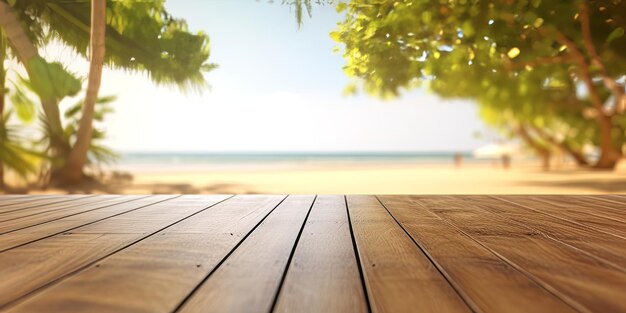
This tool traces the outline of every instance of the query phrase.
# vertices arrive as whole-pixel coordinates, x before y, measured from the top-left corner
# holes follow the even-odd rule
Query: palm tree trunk
[[[21,62],[25,64],[31,59],[39,55],[36,48],[28,38],[22,28],[10,5],[6,2],[0,1],[0,25],[4,30],[6,35],[15,49]]]
[[[88,151],[91,144],[95,106],[97,99],[101,81],[105,52],[106,9],[106,0],[92,0],[91,13],[90,54],[90,67],[88,80],[88,84],[76,141],[70,153],[69,159],[61,175],[62,182],[66,184],[71,184],[80,182],[83,178],[83,168],[86,164]]]
[[[4,123],[3,122],[5,103],[5,94],[6,74],[6,70],[4,66],[4,62],[6,58],[6,49],[7,47],[5,41],[4,34],[0,30],[0,123]],[[4,177],[4,165],[0,159],[0,189],[4,190],[5,186]]]
[[[4,30],[5,35],[18,55],[18,58],[25,67],[30,78],[34,75],[30,69],[29,62],[39,57],[37,49],[26,35],[10,5],[3,1],[0,1],[0,25]],[[61,122],[57,99],[45,99],[40,97],[41,102],[46,118],[47,126],[50,132],[51,140],[51,144],[55,150],[59,153],[68,148],[66,143]]]

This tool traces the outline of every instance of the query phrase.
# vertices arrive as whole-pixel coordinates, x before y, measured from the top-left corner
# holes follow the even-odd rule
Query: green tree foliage
[[[20,136],[19,125],[13,124],[9,121],[13,113],[12,110],[7,110],[0,119],[0,159],[4,167],[13,171],[26,180],[29,174],[35,174],[37,170],[37,166],[40,155],[39,153],[27,147],[28,139]],[[4,182],[1,183],[0,186],[4,186]]]
[[[36,174],[38,164],[41,168],[41,176],[48,177],[55,164],[62,164],[64,160],[51,152],[55,148],[49,144],[51,142],[50,133],[46,131],[42,132],[41,138],[30,138],[20,135],[20,127],[34,122],[39,114],[41,122],[44,126],[47,120],[41,115],[36,102],[37,93],[28,79],[19,77],[10,90],[9,98],[10,108],[5,114],[0,134],[2,148],[7,153],[0,153],[0,161],[6,155],[12,160],[4,165],[24,177],[29,174]],[[106,134],[104,130],[105,117],[114,111],[113,105],[117,98],[116,96],[104,96],[97,99],[94,115],[94,129],[91,135],[91,141],[88,150],[88,165],[95,168],[101,164],[111,163],[118,159],[118,155],[103,144]],[[80,99],[66,109],[63,114],[64,120],[63,136],[70,142],[75,142],[79,130],[78,126],[84,104],[84,99]]]
[[[206,82],[202,74],[213,69],[217,66],[208,62],[210,52],[209,37],[201,32],[195,34],[190,32],[185,21],[171,16],[165,9],[163,0],[147,1],[121,0],[109,1],[107,3],[106,55],[105,62],[112,67],[126,70],[146,72],[155,83],[173,85],[185,89],[206,87]],[[87,56],[90,36],[90,1],[41,0],[15,1],[14,10],[20,14],[20,20],[29,31],[29,36],[39,45],[47,43],[51,39],[57,39],[75,50],[83,56]]]
[[[16,119],[11,117],[15,116],[24,123],[31,123],[35,118],[35,110],[21,90],[16,88],[11,89],[7,88],[7,69],[4,64],[8,57],[8,47],[4,32],[0,31],[0,189],[6,189],[4,178],[6,168],[16,173],[23,178],[27,178],[28,174],[35,174],[37,167],[38,153],[27,147],[30,143],[28,139],[21,136],[19,124],[16,123]],[[12,109],[8,108],[7,102],[10,99],[13,104]]]
[[[301,27],[303,23],[305,15],[306,14],[309,18],[312,17],[313,7],[315,5],[321,6],[324,5],[332,5],[336,1],[330,0],[282,0],[282,5],[288,6],[294,10],[294,16],[296,20],[298,27]]]
[[[346,74],[356,78],[367,92],[386,97],[396,97],[406,90],[424,86],[443,97],[476,99],[487,122],[498,127],[514,130],[522,126],[528,130],[529,139],[554,145],[579,157],[583,144],[599,146],[600,154],[596,167],[612,168],[621,154],[621,147],[626,140],[623,126],[624,96],[623,78],[626,73],[626,40],[623,36],[626,25],[626,1],[523,1],[501,0],[482,1],[470,0],[444,1],[375,1],[353,0],[336,6],[345,13],[345,19],[331,36],[345,46]]]

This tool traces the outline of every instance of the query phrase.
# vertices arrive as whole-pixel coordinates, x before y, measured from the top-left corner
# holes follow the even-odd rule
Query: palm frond
[[[166,11],[162,0],[154,1],[107,1],[106,57],[104,61],[112,67],[135,72],[145,72],[156,84],[173,85],[183,90],[201,90],[208,86],[201,72],[214,69],[207,61],[210,54],[209,36],[201,32],[189,33],[186,21],[174,18]],[[17,11],[27,11],[32,13],[22,18],[28,27],[34,25],[36,30],[30,34],[42,43],[47,31],[50,37],[61,41],[85,57],[88,53],[90,18],[90,1],[38,0],[30,1],[17,1],[15,5]]]

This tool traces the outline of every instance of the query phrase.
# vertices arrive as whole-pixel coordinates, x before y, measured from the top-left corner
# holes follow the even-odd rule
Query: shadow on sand
[[[540,187],[552,187],[563,188],[564,190],[571,189],[589,189],[604,193],[626,193],[626,180],[601,180],[587,179],[585,180],[573,180],[551,181],[521,181],[515,184],[518,185]]]
[[[114,172],[104,177],[100,177],[96,179],[88,181],[78,186],[61,189],[50,189],[35,185],[31,185],[22,187],[3,190],[0,193],[15,194],[36,194],[40,193],[81,194],[255,194],[262,193],[242,184],[226,183],[216,183],[204,186],[197,186],[187,183],[155,183],[141,184],[133,183],[133,176],[128,173]]]

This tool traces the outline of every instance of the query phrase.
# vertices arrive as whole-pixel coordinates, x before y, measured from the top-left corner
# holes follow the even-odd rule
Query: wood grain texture
[[[66,210],[80,210],[80,207],[84,205],[120,198],[120,196],[114,195],[104,195],[97,197],[83,197],[74,200],[37,206],[5,213],[0,215],[0,225],[5,222],[7,222],[22,219],[45,213],[57,214],[62,214]]]
[[[472,303],[475,311],[486,312],[577,312],[574,309],[527,276],[510,265],[493,253],[465,234],[425,208],[422,202],[413,200],[409,197],[387,196],[380,196],[381,201],[414,239],[429,255],[462,293],[467,302]]]
[[[621,221],[626,223],[626,218],[624,214],[626,211],[626,205],[610,200],[609,201],[607,196],[592,197],[586,196],[541,196],[542,200],[561,206],[573,207],[586,212],[590,215],[594,215],[608,218]]]
[[[572,222],[582,227],[587,227],[596,231],[612,235],[622,239],[626,239],[626,221],[601,214],[606,211],[603,206],[594,207],[587,204],[578,202],[570,203],[558,200],[563,197],[545,196],[496,196],[496,198],[515,203],[552,216],[556,218]]]
[[[290,264],[275,307],[275,312],[367,312],[368,309],[351,236],[346,204],[343,196],[318,196],[308,218]]]
[[[306,217],[314,200],[314,196],[290,196],[277,207],[250,235],[202,284],[180,308],[180,312],[248,312],[252,311],[263,312],[268,312],[271,308],[292,251]]]
[[[447,281],[424,254],[404,232],[382,206],[374,196],[348,196],[347,201],[351,220],[369,299],[372,310],[378,312],[469,312],[470,309]]]
[[[543,286],[580,311],[619,312],[626,310],[626,303],[621,295],[626,288],[626,274],[609,266],[597,259],[553,239],[538,231],[492,212],[488,208],[493,205],[480,199],[461,199],[461,197],[442,197],[429,200],[424,197],[415,197],[426,204],[430,211],[447,220],[514,266],[530,275]],[[503,202],[498,206],[505,207],[509,204]]]
[[[135,196],[0,196],[0,231],[9,231],[0,235],[0,311],[23,312],[171,312],[178,311],[353,312],[626,312],[626,231],[626,196],[346,196],[296,196],[262,195],[228,196],[156,195],[143,198]]]
[[[91,312],[171,312],[202,280],[256,224],[281,202],[284,196],[238,196],[220,203],[150,237],[102,261],[50,288],[44,293],[35,295],[13,307],[11,311],[42,311],[66,312],[75,308]]]
[[[98,209],[119,203],[135,200],[146,196],[115,196],[117,197],[98,198],[90,198],[73,201],[71,206],[55,205],[40,207],[41,211],[36,213],[28,214],[8,220],[0,221],[0,235],[24,228],[52,221]]]
[[[626,242],[624,239],[600,232],[595,231],[591,228],[580,225],[567,220],[557,218],[551,215],[543,214],[529,214],[528,210],[535,210],[528,206],[520,206],[512,202],[504,203],[500,200],[490,197],[482,196],[466,196],[458,199],[478,200],[483,204],[482,208],[500,216],[506,217],[547,237],[579,250],[579,251],[602,261],[607,265],[626,273]]]
[[[83,213],[62,218],[52,221],[24,228],[0,235],[0,252],[1,252],[47,237],[59,234],[63,232],[72,230],[78,227],[97,222],[110,217],[137,209],[159,202],[176,197],[168,195],[156,195],[145,198],[141,198],[127,202],[117,204]]]
[[[40,200],[40,199],[61,197],[57,195],[0,195],[0,211],[2,213],[3,207],[16,204],[23,203]]]
[[[0,218],[9,213],[21,210],[26,210],[48,205],[59,203],[69,202],[80,199],[92,196],[78,195],[72,195],[70,196],[54,196],[50,197],[50,196],[37,197],[24,202],[13,203],[0,207]]]
[[[0,291],[0,309],[11,302],[57,280],[75,272],[105,257],[139,241],[198,212],[228,197],[217,194],[217,196],[185,196],[152,205],[124,214],[82,227],[26,245],[0,253]]]
[[[626,194],[609,194],[605,195],[594,195],[584,196],[592,201],[602,205],[606,205],[607,203],[611,203],[615,208],[621,211],[626,210]]]

